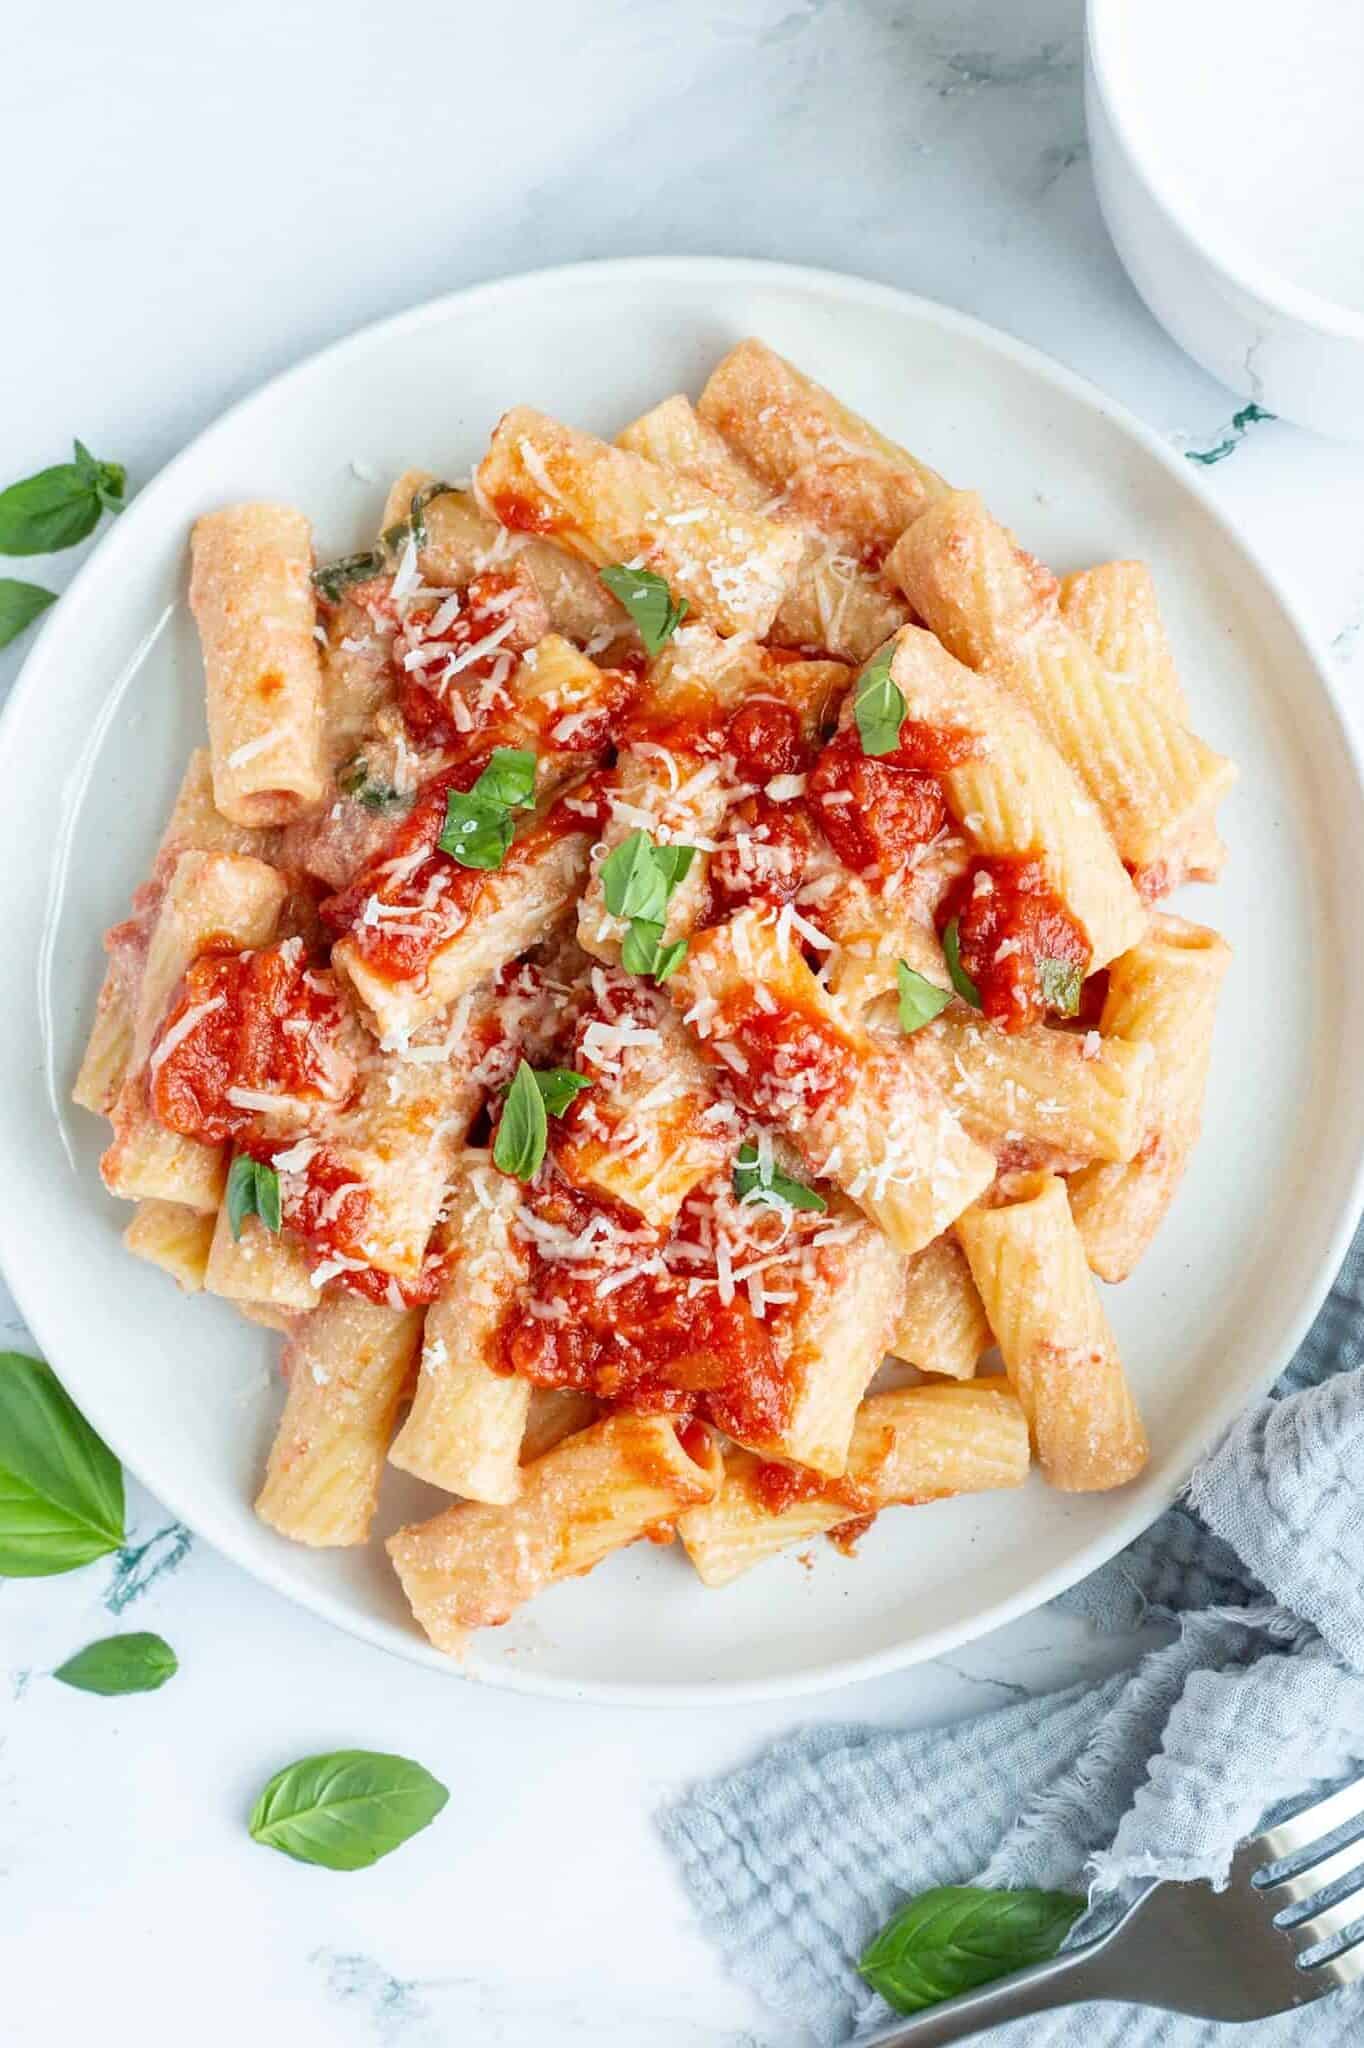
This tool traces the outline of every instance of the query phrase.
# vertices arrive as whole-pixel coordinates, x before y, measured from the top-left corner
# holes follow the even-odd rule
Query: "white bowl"
[[[681,1556],[643,1543],[552,1591],[474,1645],[469,1671],[491,1683],[563,1698],[681,1704],[776,1696],[868,1676],[938,1654],[1038,1604],[1102,1562],[1169,1504],[1203,1448],[1291,1357],[1346,1250],[1361,1201],[1364,1154],[1364,787],[1324,669],[1287,603],[1184,461],[1090,385],[980,322],[867,282],[756,262],[667,257],[577,267],[481,285],[360,333],[275,380],[218,421],[143,491],[100,543],[37,639],[0,725],[0,873],[8,877],[0,1041],[0,1260],[36,1339],[92,1422],[173,1513],[268,1585],[371,1642],[453,1674],[415,1629],[382,1548],[307,1551],[278,1537],[250,1507],[280,1405],[276,1337],[240,1321],[226,1301],[186,1297],[119,1243],[127,1211],[102,1190],[96,1166],[106,1128],[68,1101],[103,966],[98,934],[126,911],[203,720],[202,668],[185,598],[186,537],[196,515],[235,496],[280,496],[307,509],[324,557],[360,546],[378,521],[386,478],[419,461],[447,475],[467,471],[502,408],[524,399],[606,434],[669,391],[697,389],[716,357],[746,333],[760,333],[954,480],[984,487],[996,512],[1059,570],[1130,554],[1150,560],[1203,734],[1239,759],[1243,776],[1222,818],[1232,857],[1222,886],[1191,894],[1188,909],[1223,929],[1235,949],[1218,1023],[1203,1142],[1149,1258],[1105,1300],[1151,1432],[1152,1463],[1116,1495],[1064,1495],[1041,1484],[885,1515],[850,1564],[822,1545],[807,1569],[790,1553],[718,1593],[704,1590]],[[446,1498],[390,1467],[380,1499],[379,1534],[440,1508]]]
[[[1273,0],[1087,0],[1086,110],[1094,174],[1101,208],[1118,251],[1144,301],[1182,347],[1218,379],[1267,410],[1334,437],[1364,440],[1364,124],[1358,107],[1364,72],[1364,9],[1359,0],[1319,0],[1290,12]]]

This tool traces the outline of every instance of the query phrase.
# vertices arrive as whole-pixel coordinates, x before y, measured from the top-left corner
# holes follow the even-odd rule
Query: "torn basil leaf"
[[[897,961],[896,970],[900,1026],[905,1035],[910,1035],[939,1015],[952,999],[951,991],[940,987],[902,961]]]
[[[962,966],[959,943],[959,919],[953,918],[946,927],[942,935],[943,950],[954,989],[961,998],[978,1010],[983,1007],[978,988]]]
[[[756,1192],[768,1196],[795,1209],[822,1213],[827,1211],[827,1201],[818,1192],[782,1172],[773,1165],[764,1177],[756,1145],[746,1142],[738,1151],[733,1177],[734,1192],[741,1199]]]
[[[546,1102],[533,1069],[522,1058],[506,1095],[493,1147],[493,1160],[499,1170],[522,1181],[532,1180],[544,1158],[547,1142],[547,1123]]]
[[[856,685],[854,700],[854,714],[864,755],[881,756],[895,751],[899,746],[901,726],[907,714],[905,699],[890,674],[895,647],[891,642],[879,652],[862,672]]]
[[[686,616],[689,608],[686,599],[674,600],[667,582],[653,571],[631,569],[622,563],[603,567],[598,573],[600,580],[625,608],[639,631],[646,651],[651,657],[659,654]]]
[[[279,1176],[273,1166],[255,1159],[241,1151],[233,1159],[229,1172],[226,1194],[227,1213],[234,1241],[239,1240],[244,1221],[254,1213],[266,1229],[278,1235],[282,1222]]]
[[[1044,956],[1037,961],[1038,983],[1043,1000],[1047,1007],[1065,1017],[1072,1017],[1078,1014],[1081,1001],[1083,977],[1080,967],[1074,963]]]

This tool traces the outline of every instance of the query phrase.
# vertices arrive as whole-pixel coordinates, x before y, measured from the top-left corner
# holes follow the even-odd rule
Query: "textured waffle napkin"
[[[1147,1654],[1135,1670],[944,1729],[906,1733],[846,1726],[806,1730],[776,1746],[751,1767],[697,1789],[661,1818],[702,1922],[735,1971],[771,2006],[830,2043],[894,2018],[855,1972],[864,1944],[908,1895],[943,1882],[1090,1889],[1092,1912],[1075,1931],[1083,1939],[1139,1881],[1152,1875],[1223,1881],[1234,1846],[1277,1806],[1350,1774],[1364,1753],[1364,1233],[1362,1229],[1315,1325],[1273,1395],[1246,1414],[1194,1474],[1186,1497],[1125,1553],[1065,1599],[1101,1628],[1129,1628],[1149,1613],[1178,1621],[1178,1640]],[[1098,2003],[999,2027],[988,2038],[1014,2048],[1294,2048],[1364,2045],[1364,1997],[1353,1989],[1247,2031]]]

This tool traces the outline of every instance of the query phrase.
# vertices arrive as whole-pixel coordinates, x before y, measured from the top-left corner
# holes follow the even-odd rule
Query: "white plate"
[[[10,878],[8,998],[0,1008],[0,1258],[37,1339],[94,1425],[174,1512],[263,1581],[374,1644],[440,1665],[411,1625],[382,1551],[312,1553],[286,1543],[253,1518],[251,1500],[279,1405],[273,1343],[219,1302],[186,1299],[118,1243],[126,1211],[102,1192],[95,1167],[106,1127],[66,1103],[101,973],[99,939],[147,868],[187,751],[203,732],[201,671],[185,600],[186,534],[196,514],[234,497],[281,497],[307,509],[323,556],[367,541],[389,476],[415,462],[452,475],[470,467],[501,408],[522,399],[607,434],[669,390],[696,390],[716,356],[745,333],[760,333],[950,477],[983,488],[996,512],[1058,569],[1135,554],[1153,565],[1202,731],[1243,765],[1225,823],[1233,854],[1228,882],[1191,903],[1230,936],[1237,953],[1222,1004],[1203,1145],[1163,1233],[1134,1281],[1104,1296],[1150,1425],[1154,1456],[1141,1483],[1116,1496],[1063,1497],[1034,1482],[1020,1493],[886,1514],[850,1564],[821,1544],[811,1569],[787,1556],[722,1592],[703,1591],[680,1554],[637,1546],[478,1642],[469,1667],[482,1679],[524,1690],[615,1701],[723,1701],[812,1689],[924,1659],[1037,1605],[1127,1543],[1175,1495],[1203,1445],[1285,1364],[1331,1280],[1358,1211],[1364,1138],[1364,997],[1358,976],[1364,809],[1357,762],[1320,665],[1281,595],[1174,456],[1099,393],[1033,352],[965,317],[865,282],[756,263],[664,258],[558,270],[466,291],[360,334],[270,384],[206,432],[122,515],[44,629],[0,731],[0,870]],[[439,1499],[395,1472],[384,1486],[381,1533]]]

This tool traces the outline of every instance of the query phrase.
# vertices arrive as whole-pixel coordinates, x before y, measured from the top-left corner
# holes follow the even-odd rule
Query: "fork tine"
[[[1333,1988],[1339,1988],[1357,1981],[1364,1973],[1364,1937],[1314,1968],[1309,1975],[1329,1982]]]
[[[1355,1923],[1364,1920],[1364,1898],[1356,1891],[1314,1916],[1297,1923],[1284,1930],[1296,1944],[1300,1953],[1343,1932]]]
[[[1270,1900],[1275,1910],[1309,1900],[1358,1868],[1364,1880],[1364,1837],[1358,1837],[1336,1851],[1290,1875],[1258,1887],[1264,1897]]]
[[[1264,1851],[1263,1861],[1279,1861],[1314,1843],[1349,1822],[1364,1817],[1364,1778],[1360,1778],[1284,1820],[1255,1838],[1251,1846]]]

